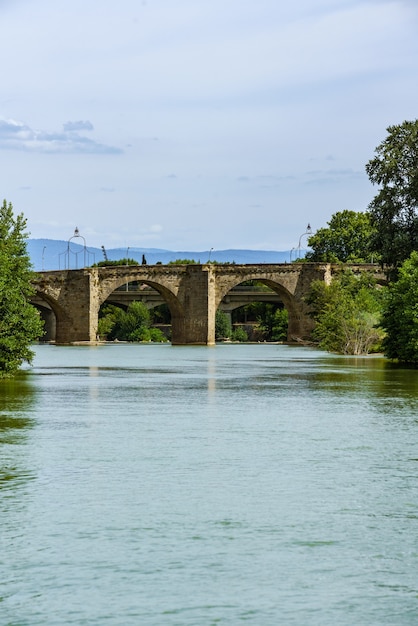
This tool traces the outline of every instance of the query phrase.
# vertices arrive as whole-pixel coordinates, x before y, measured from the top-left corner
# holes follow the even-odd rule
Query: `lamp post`
[[[44,271],[44,255],[46,248],[45,244],[43,247],[42,254],[42,271]]]
[[[128,245],[126,253],[126,266],[128,266],[128,256],[130,247]],[[126,291],[129,291],[129,282],[127,282],[126,285]]]
[[[93,255],[93,263],[95,258],[95,254],[87,249],[86,245],[86,241],[84,237],[80,234],[78,227],[76,227],[73,236],[68,239],[66,251],[59,254],[59,259],[64,255],[64,269],[70,269],[71,265],[70,258],[71,260],[71,254],[73,254],[75,258],[76,269],[78,269],[78,255],[83,251],[83,267],[86,267],[87,256]],[[71,244],[72,240],[78,238],[83,240],[83,244],[82,250],[71,250]],[[61,261],[60,263],[60,270],[61,268]],[[102,247],[104,251],[104,247],[102,246]]]
[[[212,248],[214,247],[210,248],[208,260],[208,264],[210,262],[211,256],[211,252],[212,252],[214,248]]]
[[[301,241],[304,236],[312,234],[312,229],[310,224],[309,222],[304,233],[302,233],[299,239],[298,246],[298,258],[300,258],[301,242]]]

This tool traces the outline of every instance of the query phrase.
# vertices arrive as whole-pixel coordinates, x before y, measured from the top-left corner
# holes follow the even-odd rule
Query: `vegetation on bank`
[[[307,255],[307,260],[346,263],[367,262],[379,262],[386,271],[388,280],[388,287],[365,286],[360,279],[356,288],[353,276],[349,279],[344,275],[329,286],[314,285],[310,299],[316,324],[314,334],[320,346],[333,351],[351,354],[364,353],[381,349],[388,358],[418,366],[418,291],[417,287],[418,241],[418,120],[388,127],[386,139],[377,147],[375,156],[366,164],[366,171],[372,184],[381,186],[365,213],[343,211],[333,215],[326,228],[320,229],[307,240],[312,252]]]
[[[350,270],[345,270],[328,285],[321,281],[315,281],[312,286],[310,302],[316,323],[313,333],[313,338],[318,341],[320,347],[326,350],[343,354],[360,355],[380,350],[383,337],[383,332],[379,325],[384,295],[384,290],[378,287],[373,277],[367,273],[355,274]]]
[[[22,214],[14,216],[12,204],[4,200],[0,208],[0,378],[5,378],[13,376],[24,362],[31,362],[34,354],[30,348],[31,343],[43,334],[42,323],[37,310],[29,303],[29,299],[34,293],[31,283],[33,276],[29,257],[26,251],[26,221]]]
[[[386,332],[383,342],[384,351],[387,357],[416,366],[418,366],[418,251],[413,251],[400,267],[397,280],[390,284],[387,293],[384,303],[381,326]]]

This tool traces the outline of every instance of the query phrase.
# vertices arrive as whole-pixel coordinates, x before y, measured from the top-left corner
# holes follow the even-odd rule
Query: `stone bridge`
[[[312,282],[319,279],[329,283],[335,273],[341,271],[342,265],[310,263],[288,264],[222,265],[214,264],[113,266],[84,268],[79,270],[59,270],[38,273],[34,285],[36,291],[35,304],[53,313],[56,326],[55,339],[57,343],[64,344],[84,342],[93,343],[97,341],[98,314],[100,307],[116,289],[133,281],[147,285],[158,292],[170,309],[172,329],[172,343],[210,345],[215,343],[215,314],[218,307],[227,302],[229,292],[242,282],[252,280],[260,281],[272,289],[280,298],[288,312],[288,342],[309,340],[314,324],[305,300]],[[375,265],[350,266],[355,272],[366,271],[373,272],[380,280],[384,278],[379,267]]]

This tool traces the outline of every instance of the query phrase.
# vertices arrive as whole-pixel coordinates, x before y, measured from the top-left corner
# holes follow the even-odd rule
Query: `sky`
[[[244,249],[287,250],[307,242],[307,224],[314,231],[325,226],[335,212],[347,209],[364,212],[377,191],[366,177],[365,166],[387,134],[386,127],[418,118],[418,0],[129,0],[0,0],[1,45],[0,78],[0,195],[26,216],[29,237],[68,240],[77,228],[90,246],[160,248],[172,250]]]

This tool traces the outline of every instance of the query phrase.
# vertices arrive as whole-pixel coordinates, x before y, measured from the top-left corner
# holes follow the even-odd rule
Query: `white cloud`
[[[113,154],[122,153],[121,149],[99,143],[83,136],[71,129],[67,129],[62,132],[52,132],[40,130],[34,130],[22,122],[9,119],[0,119],[0,149],[17,150],[44,153],[108,154]],[[92,125],[88,123],[91,127],[87,130],[93,129]]]

